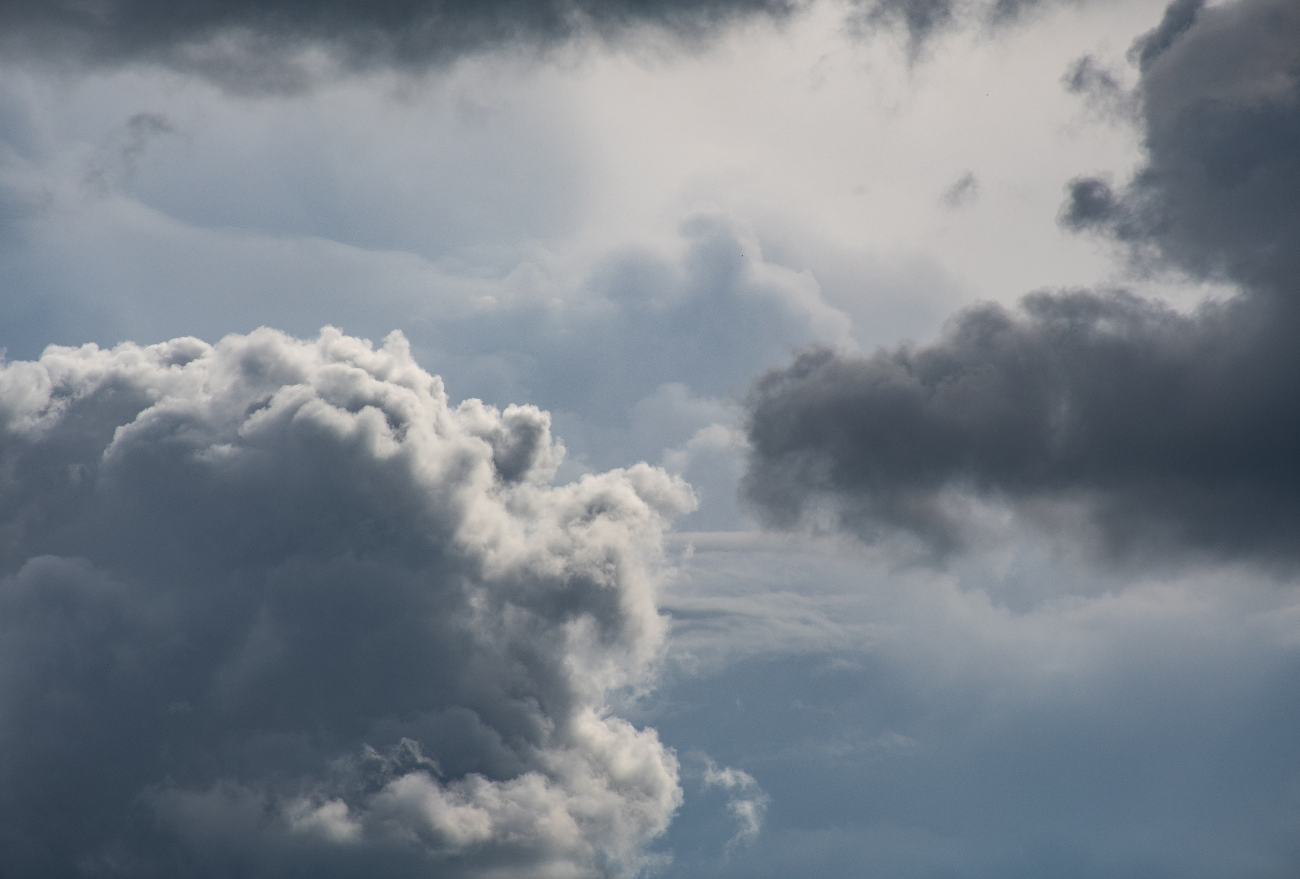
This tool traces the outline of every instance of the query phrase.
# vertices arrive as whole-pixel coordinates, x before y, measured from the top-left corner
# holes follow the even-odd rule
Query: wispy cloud
[[[743,771],[730,767],[718,768],[712,759],[707,759],[703,780],[704,788],[720,788],[728,794],[727,808],[736,821],[737,830],[726,846],[728,852],[733,852],[757,838],[762,829],[770,798],[751,775]]]

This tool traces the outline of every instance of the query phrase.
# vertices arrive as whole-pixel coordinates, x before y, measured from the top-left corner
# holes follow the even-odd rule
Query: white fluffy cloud
[[[609,714],[609,694],[646,683],[666,634],[655,600],[664,525],[695,504],[687,484],[645,464],[556,486],[549,481],[562,455],[547,414],[527,405],[499,411],[473,400],[451,408],[440,380],[416,366],[400,333],[377,348],[328,328],[310,342],[265,329],[210,345],[190,337],[152,346],[49,348],[38,362],[14,362],[0,369],[0,792],[0,872],[15,875],[155,875],[186,869],[197,875],[367,875],[610,875],[638,871],[644,844],[664,830],[681,799],[676,760],[654,733]]]

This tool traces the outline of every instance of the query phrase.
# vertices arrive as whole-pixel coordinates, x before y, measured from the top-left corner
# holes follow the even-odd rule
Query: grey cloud
[[[50,348],[38,362],[14,362],[0,369],[0,844],[0,872],[6,875],[391,876],[615,875],[638,870],[646,843],[665,829],[681,798],[675,759],[650,729],[637,729],[605,708],[610,692],[647,682],[666,630],[655,604],[662,530],[694,501],[683,482],[644,465],[553,487],[549,481],[562,452],[550,437],[548,416],[533,407],[449,406],[439,379],[421,371],[396,333],[379,349],[329,329],[309,343],[261,329],[211,346],[191,338],[150,346]]]
[[[968,205],[978,198],[980,188],[978,179],[973,172],[968,171],[945,189],[941,197],[942,204],[951,209],[956,209]]]
[[[951,25],[954,21],[958,4],[955,0],[877,0],[865,5],[861,11],[861,21],[868,27],[887,27],[900,28],[907,33],[913,53],[935,32]]]
[[[958,28],[980,28],[993,31],[1013,25],[1037,9],[1068,0],[857,0],[853,22],[867,32],[884,29],[898,31],[906,35],[909,54],[913,59],[919,58],[932,38]]]
[[[662,606],[675,618],[668,672],[641,714],[668,741],[685,742],[755,776],[771,798],[761,836],[723,859],[716,844],[728,832],[720,816],[705,815],[705,797],[689,797],[669,833],[677,854],[671,876],[790,879],[810,875],[1017,877],[1287,877],[1298,869],[1289,791],[1300,771],[1300,744],[1290,732],[1299,706],[1294,588],[1241,564],[1201,565],[1180,572],[1100,570],[1088,559],[1043,548],[1035,535],[1018,528],[1014,543],[977,548],[941,571],[912,566],[900,570],[889,546],[861,547],[843,538],[761,534],[694,537]],[[1008,580],[1022,579],[1028,600],[1008,603]],[[691,790],[693,761],[683,754],[683,782]]]
[[[787,525],[819,516],[869,537],[898,528],[916,533],[941,550],[964,542],[962,497],[1007,504],[1038,521],[1061,503],[1084,509],[1106,548],[1121,554],[1193,549],[1293,563],[1300,557],[1300,478],[1294,440],[1300,430],[1300,358],[1293,340],[1300,321],[1300,209],[1300,8],[1284,0],[1255,0],[1199,10],[1176,3],[1159,29],[1138,43],[1145,59],[1139,88],[1148,161],[1120,192],[1098,178],[1072,182],[1061,222],[1077,230],[1097,230],[1122,244],[1141,267],[1237,282],[1239,295],[1186,314],[1121,292],[1075,291],[1031,294],[1013,311],[986,305],[959,314],[934,344],[883,350],[865,359],[815,351],[761,379],[751,397],[749,435],[753,448],[745,491],[772,522]]]
[[[683,224],[680,254],[629,250],[602,258],[576,285],[559,296],[545,286],[462,318],[439,315],[432,322],[411,322],[411,334],[424,356],[471,393],[491,400],[507,392],[539,403],[554,412],[577,415],[593,430],[616,432],[632,428],[630,406],[653,395],[665,384],[680,383],[700,395],[722,398],[741,392],[751,375],[814,342],[847,343],[850,324],[848,317],[825,302],[811,273],[794,271],[766,259],[756,236],[718,217],[698,216]],[[604,433],[605,442],[574,449],[575,454],[631,454],[652,459],[662,453],[665,433],[642,429],[636,437]]]
[[[1171,13],[1179,27],[1162,26],[1137,45],[1163,47],[1158,54],[1148,54],[1138,90],[1145,127],[1146,166],[1118,193],[1102,180],[1086,177],[1073,181],[1062,219],[1073,229],[1095,228],[1133,246],[1139,259],[1155,253],[1165,263],[1202,276],[1224,275],[1249,286],[1252,293],[1295,299],[1295,280],[1300,254],[1294,246],[1300,234],[1300,118],[1296,106],[1300,61],[1300,9],[1285,0],[1256,0],[1202,9],[1192,25]]]
[[[1138,121],[1139,108],[1136,94],[1124,86],[1118,74],[1104,67],[1092,55],[1085,55],[1073,62],[1062,77],[1062,83],[1070,93],[1083,96],[1090,109],[1100,117],[1116,122],[1133,123]]]
[[[416,70],[443,64],[465,54],[509,46],[553,46],[583,35],[613,38],[644,25],[658,26],[686,38],[697,38],[734,19],[753,15],[786,16],[798,5],[787,0],[495,0],[439,0],[317,3],[288,0],[277,2],[157,2],[153,0],[115,0],[94,4],[11,0],[0,5],[0,29],[6,54],[49,61],[56,58],[78,64],[109,65],[138,62],[156,63],[203,74],[240,89],[280,89],[301,86],[310,78],[310,64],[302,65],[293,57],[312,46],[323,47],[348,69],[391,67]]]
[[[86,183],[102,194],[115,184],[130,182],[137,172],[140,160],[150,142],[160,137],[178,133],[175,124],[163,113],[141,112],[132,115],[121,128],[101,148],[98,155],[92,160],[86,174]]]
[[[1137,61],[1141,69],[1145,71],[1157,57],[1168,49],[1184,33],[1193,25],[1198,14],[1205,5],[1205,0],[1175,0],[1166,10],[1159,25],[1150,32],[1137,40],[1132,47],[1130,53],[1131,58]]]
[[[155,0],[105,0],[92,6],[67,0],[44,3],[31,0],[0,2],[0,47],[9,57],[49,64],[98,67],[140,63],[155,64],[205,77],[237,92],[298,91],[331,70],[397,69],[417,72],[441,66],[467,55],[504,48],[549,49],[584,37],[614,42],[647,26],[664,30],[688,44],[707,40],[731,22],[760,16],[778,22],[810,6],[808,0],[495,0],[436,0],[365,2],[346,0],[324,6],[300,0],[160,3]],[[955,27],[999,28],[1017,22],[1032,10],[1064,0],[851,0],[853,25],[869,31],[886,29],[904,32],[914,58],[932,36]],[[329,60],[311,56],[312,49],[324,49]]]

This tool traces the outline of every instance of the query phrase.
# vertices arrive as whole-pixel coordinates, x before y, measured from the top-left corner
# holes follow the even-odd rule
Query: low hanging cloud
[[[614,690],[647,685],[666,633],[655,599],[665,523],[695,504],[685,483],[645,464],[554,486],[549,480],[564,450],[551,439],[547,414],[527,405],[496,410],[473,400],[451,407],[439,379],[417,367],[399,333],[378,348],[330,329],[308,342],[265,329],[210,345],[189,337],[151,346],[49,348],[40,360],[0,367],[0,874],[38,876],[606,876],[634,874],[647,864],[644,846],[666,828],[681,799],[676,759],[651,729],[637,729],[605,707]]]
[[[1236,283],[1239,293],[1225,302],[1206,302],[1190,314],[1119,291],[1083,290],[1032,294],[1013,311],[989,304],[957,314],[939,341],[857,357],[817,350],[760,379],[749,401],[750,460],[745,494],[776,525],[818,519],[872,538],[897,529],[919,535],[942,552],[967,540],[962,499],[990,500],[1035,517],[1062,501],[1082,510],[1104,546],[1117,555],[1194,550],[1290,563],[1300,559],[1300,473],[1295,442],[1300,433],[1300,207],[1300,8],[1288,0],[1252,0],[1212,7],[1180,0],[1131,53],[1142,74],[1137,90],[1147,154],[1146,163],[1119,192],[1100,178],[1073,181],[1060,221],[1073,230],[1100,234],[1124,247],[1137,269]]]
[[[155,64],[206,76],[237,90],[292,90],[309,84],[322,59],[303,58],[304,54],[320,49],[343,69],[362,70],[385,68],[418,71],[444,65],[466,55],[510,47],[544,49],[582,38],[616,39],[648,25],[689,41],[709,36],[731,21],[756,16],[783,19],[802,4],[788,0],[446,0],[347,0],[326,4],[289,0],[224,2],[113,0],[91,4],[64,1],[15,0],[0,4],[0,44],[7,55],[93,67],[138,63]]]
[[[61,0],[11,0],[0,4],[0,51],[6,57],[81,68],[101,68],[135,64],[156,65],[207,78],[237,92],[297,91],[334,72],[386,69],[419,72],[441,67],[469,55],[506,49],[547,50],[587,38],[617,43],[649,27],[687,45],[707,42],[734,23],[758,18],[780,23],[812,6],[812,0],[420,0],[348,0],[326,4],[288,0],[227,2],[111,0],[90,4]],[[1022,20],[1030,10],[1056,4],[1061,0],[847,0],[846,11],[855,29],[905,33],[913,56],[936,34],[959,28],[999,28]]]

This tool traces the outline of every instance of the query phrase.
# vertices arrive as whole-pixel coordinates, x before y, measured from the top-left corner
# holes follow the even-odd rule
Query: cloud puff
[[[727,807],[737,824],[736,832],[726,845],[729,852],[735,851],[741,844],[750,842],[758,836],[761,831],[770,799],[751,775],[743,771],[730,767],[719,768],[712,760],[707,758],[702,782],[705,788],[719,787],[728,793]]]
[[[1295,300],[1300,256],[1293,244],[1300,235],[1300,112],[1296,111],[1300,90],[1300,9],[1285,0],[1260,0],[1200,9],[1200,4],[1180,1],[1171,6],[1160,26],[1135,44],[1133,55],[1143,71],[1137,94],[1142,106],[1147,164],[1120,193],[1100,178],[1084,177],[1074,181],[1061,218],[1069,228],[1102,230],[1132,247],[1136,258],[1161,260],[1198,275],[1225,276],[1250,287],[1250,292]]]
[[[1235,282],[1241,291],[1227,302],[1207,302],[1189,315],[1118,291],[1078,291],[1032,294],[1014,311],[983,305],[956,315],[939,341],[855,358],[814,351],[759,381],[750,402],[748,496],[777,524],[819,515],[867,536],[898,528],[918,533],[939,549],[961,544],[961,498],[977,497],[1037,515],[1060,500],[1081,507],[1107,547],[1120,553],[1193,548],[1293,563],[1300,555],[1300,475],[1293,446],[1300,429],[1300,355],[1293,341],[1300,318],[1300,88],[1300,9],[1285,0],[1254,0],[1202,9],[1196,3],[1174,3],[1161,26],[1135,44],[1147,161],[1118,194],[1102,179],[1074,181],[1061,219],[1068,228],[1097,231],[1119,242],[1142,268]]]
[[[685,483],[645,464],[551,486],[563,450],[551,439],[547,414],[527,405],[499,411],[473,400],[450,407],[440,380],[417,367],[399,333],[378,348],[330,329],[306,343],[266,329],[209,345],[190,337],[152,346],[49,348],[38,362],[15,362],[0,368],[0,858],[5,875],[401,876],[610,875],[637,871],[643,845],[664,830],[681,799],[676,760],[651,729],[637,729],[604,707],[612,690],[646,684],[666,630],[654,600],[664,524],[695,504]]]

